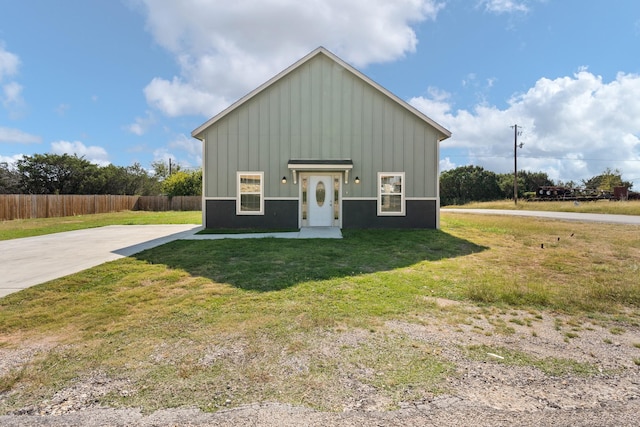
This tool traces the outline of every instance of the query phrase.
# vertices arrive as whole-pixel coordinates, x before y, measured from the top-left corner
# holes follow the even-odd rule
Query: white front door
[[[327,176],[318,175],[318,176],[309,176],[308,201],[309,212],[308,215],[308,226],[333,226],[333,193],[333,177],[326,175]]]

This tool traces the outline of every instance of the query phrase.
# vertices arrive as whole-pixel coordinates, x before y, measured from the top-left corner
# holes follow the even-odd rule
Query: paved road
[[[453,209],[443,208],[440,212],[464,213],[498,215],[525,216],[532,217],[540,217],[561,220],[595,222],[606,223],[623,224],[640,225],[640,216],[628,215],[595,214],[589,213],[557,212],[540,211],[512,210],[476,209]]]
[[[0,241],[0,298],[25,288],[93,267],[109,261],[128,256],[141,251],[173,240],[191,235],[202,227],[195,225],[118,225],[87,229],[12,240]]]

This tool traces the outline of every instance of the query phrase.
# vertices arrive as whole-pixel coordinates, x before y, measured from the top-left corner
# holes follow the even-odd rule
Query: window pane
[[[334,181],[334,218],[335,220],[339,220],[339,212],[340,204],[338,201],[340,200],[339,196],[340,184],[340,178],[335,176]]]
[[[381,211],[384,212],[402,212],[402,200],[401,195],[381,195],[382,202]]]
[[[241,197],[241,211],[246,212],[256,212],[260,211],[260,194],[242,194]]]
[[[302,219],[305,220],[307,219],[307,178],[302,178]]]
[[[316,203],[318,207],[322,207],[324,204],[326,194],[325,187],[324,183],[321,181],[317,183],[316,188]]]
[[[240,193],[260,193],[260,175],[243,175],[240,179]]]
[[[402,176],[391,175],[393,176],[381,176],[381,188],[382,194],[394,194],[392,193],[401,194],[402,192]]]

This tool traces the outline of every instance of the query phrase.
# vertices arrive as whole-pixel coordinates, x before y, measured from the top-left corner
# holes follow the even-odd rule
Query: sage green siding
[[[294,184],[287,165],[289,159],[352,159],[353,163],[349,184],[343,186],[344,197],[377,197],[376,181],[378,172],[405,172],[405,185],[406,197],[437,197],[438,140],[443,135],[418,116],[389,96],[325,55],[317,55],[274,82],[227,113],[204,130],[205,197],[236,198],[236,171],[265,171],[265,198],[298,197],[298,186]],[[361,185],[352,184],[355,176],[360,176]],[[288,184],[281,184],[281,176],[287,176]]]

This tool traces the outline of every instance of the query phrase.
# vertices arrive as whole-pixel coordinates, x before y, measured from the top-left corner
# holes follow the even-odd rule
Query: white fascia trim
[[[201,143],[201,156],[202,161],[201,165],[202,177],[202,185],[201,216],[201,220],[204,228],[206,226],[206,199],[207,189],[206,182],[208,173],[207,172],[206,161],[207,157],[206,142],[206,138],[202,138]]]
[[[235,197],[205,197],[204,200],[228,201],[235,201],[238,199]],[[299,200],[299,198],[297,197],[265,197],[264,200]]]
[[[434,197],[406,197],[405,200],[414,200],[435,201],[439,199],[435,197]]]
[[[368,200],[377,201],[377,198],[375,197],[342,197],[341,200]]]
[[[349,170],[353,168],[353,165],[347,165],[325,164],[296,164],[294,165],[292,164],[287,167],[292,170],[305,171],[322,170],[326,169],[329,170]]]

